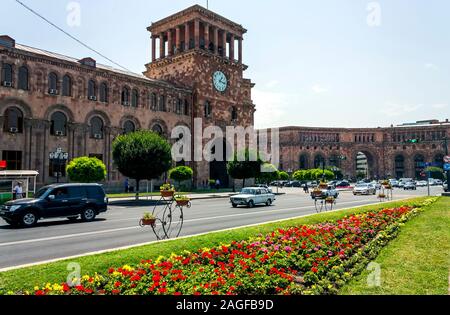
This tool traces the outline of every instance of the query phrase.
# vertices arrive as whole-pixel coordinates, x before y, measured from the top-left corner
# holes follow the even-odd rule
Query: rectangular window
[[[22,168],[22,151],[3,151],[2,154],[2,160],[6,161],[7,165],[7,170],[21,170]]]

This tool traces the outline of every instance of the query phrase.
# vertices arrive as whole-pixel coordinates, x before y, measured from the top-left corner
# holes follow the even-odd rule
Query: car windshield
[[[241,192],[241,194],[248,195],[255,195],[255,193],[256,193],[254,189],[243,189]]]
[[[49,189],[48,187],[43,187],[45,188],[42,188],[36,193],[35,197],[36,199],[40,199]]]
[[[370,185],[366,184],[359,184],[355,186],[358,188],[366,188]]]

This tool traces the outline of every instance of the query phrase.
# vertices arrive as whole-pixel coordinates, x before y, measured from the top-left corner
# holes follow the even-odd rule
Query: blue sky
[[[257,106],[256,127],[270,127],[290,125],[344,127],[374,127],[433,118],[444,120],[450,117],[450,1],[444,0],[346,0],[239,0],[210,0],[210,9],[248,28],[244,43],[244,62],[250,66],[245,75],[256,83],[252,98]],[[69,0],[21,0],[52,21],[120,64],[135,72],[143,72],[145,63],[150,61],[150,38],[146,29],[151,23],[194,4],[206,5],[206,1],[180,0],[94,0],[80,0],[81,18],[79,27],[67,24]],[[20,6],[13,0],[2,0],[1,9],[0,32],[14,37],[17,42],[76,57],[92,56],[99,62],[108,63],[37,18]]]

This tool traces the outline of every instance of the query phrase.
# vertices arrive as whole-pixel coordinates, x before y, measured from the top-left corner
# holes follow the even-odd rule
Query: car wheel
[[[96,215],[95,211],[91,208],[86,208],[81,215],[82,220],[86,222],[90,222],[94,220],[96,216]]]
[[[271,206],[272,204],[272,200],[270,199],[268,199],[266,203],[266,206]]]
[[[37,214],[31,211],[23,214],[19,223],[25,227],[32,227],[36,225],[38,221],[38,219]]]
[[[232,202],[232,206],[233,208],[237,208],[239,206],[237,204],[233,203]]]
[[[75,217],[68,217],[67,219],[72,222],[76,221],[77,219],[78,221],[78,216],[73,216]]]
[[[248,202],[248,206],[249,208],[253,208],[254,207],[254,203],[252,200]]]

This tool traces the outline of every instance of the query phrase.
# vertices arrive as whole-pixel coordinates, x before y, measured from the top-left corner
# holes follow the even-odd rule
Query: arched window
[[[55,95],[58,94],[58,76],[53,72],[49,74],[48,80],[49,94]]]
[[[300,169],[308,169],[308,161],[307,156],[303,155],[301,155],[300,158],[299,165]]]
[[[181,99],[177,99],[176,109],[176,113],[179,115],[182,115],[184,111],[183,110],[183,100]]]
[[[95,81],[91,80],[88,83],[88,99],[94,101],[98,100],[97,99],[97,89]]]
[[[211,105],[209,101],[206,101],[204,105],[204,117],[206,118],[210,118],[212,113],[212,109]]]
[[[14,107],[10,107],[5,111],[4,124],[4,130],[5,132],[18,133],[23,133],[23,114],[18,108]]]
[[[231,120],[232,122],[236,122],[238,118],[237,108],[234,106],[233,105],[231,112]]]
[[[159,111],[164,112],[166,111],[166,99],[164,95],[160,95],[159,100]]]
[[[135,124],[131,121],[129,120],[125,122],[124,127],[124,133],[126,134],[131,133],[136,131],[136,129]]]
[[[152,131],[155,133],[160,134],[158,135],[162,136],[164,132],[163,133],[163,128],[158,124],[157,124],[153,126]]]
[[[158,99],[156,93],[152,93],[151,96],[151,109],[156,111],[158,106],[158,102],[157,101]]]
[[[72,80],[70,76],[66,75],[63,77],[62,90],[62,95],[64,96],[68,96],[68,97],[72,96]]]
[[[108,103],[108,87],[106,83],[102,83],[100,86],[100,102],[107,103]]]
[[[134,89],[132,91],[132,101],[131,106],[134,107],[138,107],[139,105],[139,94],[138,90]]]
[[[325,158],[323,156],[319,155],[315,157],[314,162],[314,168],[321,168],[326,164],[325,162]]]
[[[65,114],[61,112],[55,112],[51,117],[51,126],[50,131],[51,135],[58,136],[66,136],[67,132],[67,118]]]
[[[12,86],[12,80],[13,76],[12,71],[12,65],[8,64],[5,63],[4,65],[3,63],[1,77],[2,82],[1,82],[3,86]]]
[[[122,91],[121,97],[122,105],[127,106],[131,105],[130,104],[130,93],[128,88],[126,87],[124,87]]]
[[[101,118],[96,116],[91,119],[90,124],[91,138],[98,139],[103,139],[104,128],[104,124],[102,119]]]
[[[23,66],[19,68],[19,75],[18,88],[24,90],[28,90],[29,88],[29,75],[28,68],[25,66]]]

